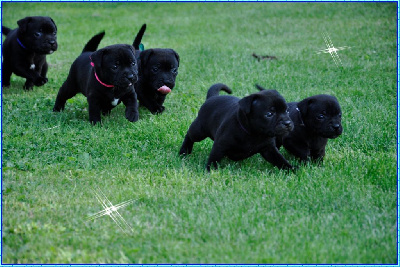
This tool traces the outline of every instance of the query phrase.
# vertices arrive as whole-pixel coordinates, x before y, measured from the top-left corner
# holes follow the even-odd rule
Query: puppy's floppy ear
[[[302,114],[306,115],[308,111],[309,106],[314,102],[315,102],[315,99],[312,97],[308,97],[310,98],[307,98],[301,101],[297,104],[297,106]]]
[[[129,49],[133,54],[135,57],[135,48],[131,45],[127,45],[126,43],[125,47]]]
[[[54,26],[57,31],[57,27],[53,19],[49,17],[49,18],[54,25]]]
[[[146,66],[147,63],[149,59],[154,52],[154,50],[152,49],[149,49],[145,50],[140,53],[140,57],[141,65],[142,67]]]
[[[27,25],[32,21],[32,17],[26,17],[22,19],[17,22],[18,26],[19,26],[19,30],[23,33],[26,32],[27,28]]]
[[[102,63],[102,59],[105,54],[107,53],[107,49],[100,49],[102,50],[98,50],[92,53],[90,57],[96,68],[101,67]]]
[[[177,52],[172,49],[170,49],[171,51],[175,56],[178,62],[178,68],[179,66],[180,58]]]
[[[257,99],[257,95],[253,95],[255,94],[242,98],[239,102],[239,106],[242,111],[246,113],[244,114],[248,114],[252,111],[251,110],[252,105],[256,103]]]

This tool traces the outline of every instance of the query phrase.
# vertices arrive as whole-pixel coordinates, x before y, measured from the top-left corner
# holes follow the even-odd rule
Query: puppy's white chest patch
[[[114,106],[116,106],[118,103],[119,99],[114,98],[114,100],[110,103]]]
[[[35,68],[35,64],[31,64],[30,67],[31,70],[34,70]]]

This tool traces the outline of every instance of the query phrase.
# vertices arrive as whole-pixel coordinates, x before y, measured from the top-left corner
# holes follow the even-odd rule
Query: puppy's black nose
[[[127,74],[127,79],[131,82],[135,82],[137,80],[137,76],[132,73],[128,75]]]
[[[49,44],[54,45],[56,41],[54,40],[49,40],[49,42],[48,40]]]
[[[335,124],[333,126],[332,124],[332,128],[335,130],[338,130],[340,128],[340,124]]]
[[[281,122],[286,126],[290,126],[292,122],[293,121],[288,120]]]

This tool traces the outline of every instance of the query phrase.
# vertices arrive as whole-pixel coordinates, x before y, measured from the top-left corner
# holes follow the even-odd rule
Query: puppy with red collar
[[[138,73],[137,62],[133,46],[124,44],[116,44],[97,50],[99,44],[105,33],[103,32],[96,35],[87,43],[79,57],[72,64],[68,77],[59,90],[54,106],[53,111],[58,112],[64,109],[66,101],[74,96],[79,92],[86,96],[89,106],[89,120],[93,125],[101,121],[101,114],[105,115],[109,114],[111,110],[121,102],[126,106],[125,117],[131,122],[137,121],[139,117],[138,108],[137,97],[134,86],[138,79]]]

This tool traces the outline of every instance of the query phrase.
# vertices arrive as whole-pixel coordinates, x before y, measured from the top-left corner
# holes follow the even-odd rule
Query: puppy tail
[[[2,35],[3,33],[6,37],[10,31],[11,31],[13,30],[7,27],[3,26],[2,27]]]
[[[146,29],[146,24],[143,24],[141,28],[135,38],[133,44],[133,48],[134,46],[135,50],[139,50],[139,47],[143,36]]]
[[[82,51],[82,53],[87,52],[93,52],[97,50],[98,46],[100,43],[105,34],[105,32],[103,31],[92,37],[85,46]]]
[[[209,98],[214,96],[218,96],[220,91],[224,91],[229,94],[233,93],[232,92],[232,91],[227,85],[220,83],[218,83],[213,85],[209,88],[206,99],[210,99]]]
[[[257,84],[255,85],[256,87],[259,91],[262,91],[267,90],[261,86]]]

